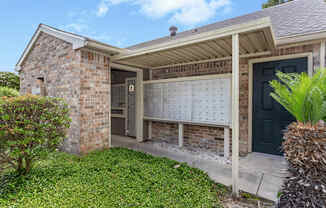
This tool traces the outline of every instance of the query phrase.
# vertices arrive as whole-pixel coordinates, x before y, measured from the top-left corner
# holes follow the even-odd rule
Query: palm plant
[[[277,77],[282,81],[280,82],[276,80],[271,81],[270,85],[274,88],[274,92],[270,95],[278,102],[298,120],[296,121],[306,124],[315,125],[321,120],[326,119],[326,70],[319,70],[311,77],[305,73],[299,74],[291,73],[293,74],[287,74],[280,72],[277,73]]]
[[[297,121],[289,125],[284,135],[284,141],[282,145],[286,159],[289,161],[291,177],[286,181],[282,191],[281,200],[281,207],[326,207],[326,127],[319,122],[326,119],[326,70],[319,70],[311,77],[305,73],[299,74],[287,74],[280,72],[276,73],[279,80],[270,81],[270,85],[275,89],[271,96],[296,118]]]

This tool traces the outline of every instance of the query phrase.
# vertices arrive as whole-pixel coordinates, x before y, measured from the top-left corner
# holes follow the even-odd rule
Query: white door
[[[126,132],[127,136],[137,137],[136,136],[136,78],[128,78],[130,79],[126,79],[127,101],[127,115],[126,128]]]

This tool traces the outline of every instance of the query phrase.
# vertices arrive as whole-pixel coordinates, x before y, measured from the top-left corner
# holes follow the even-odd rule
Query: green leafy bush
[[[12,88],[18,90],[20,89],[20,80],[19,76],[14,73],[10,72],[0,72],[0,87],[7,87]]]
[[[4,170],[8,168],[13,168],[20,174],[27,174],[32,167],[34,161],[42,156],[46,156],[50,152],[55,150],[65,137],[67,128],[69,128],[70,122],[67,105],[60,99],[54,98],[27,95],[10,98],[3,98],[0,104],[0,169]]]
[[[7,87],[0,87],[0,98],[3,97],[14,97],[19,96],[19,92],[15,89]]]
[[[315,73],[313,77],[308,76],[306,73],[298,74],[293,73],[289,74],[278,72],[277,75],[280,81],[275,80],[271,81],[270,85],[274,88],[274,92],[270,95],[278,102],[297,119],[297,121],[305,124],[309,124],[314,125],[326,117],[326,70],[320,70]]]

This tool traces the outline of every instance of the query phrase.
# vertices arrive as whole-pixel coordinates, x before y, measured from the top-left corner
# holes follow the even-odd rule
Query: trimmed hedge
[[[178,162],[163,158],[154,157],[150,155],[134,151],[121,148],[113,148],[109,150],[97,152],[81,157],[60,153],[51,154],[49,159],[39,162],[35,168],[26,176],[16,177],[13,175],[7,175],[2,179],[7,182],[0,190],[0,207],[33,208],[39,207],[50,208],[66,208],[71,207],[86,208],[90,207],[97,208],[102,207],[119,208],[142,207],[164,208],[173,207],[209,208],[213,207],[218,208],[222,207],[218,198],[221,194],[226,192],[226,188],[221,185],[214,184],[204,172],[198,169],[192,168],[185,164],[180,164],[180,167],[174,168]]]
[[[29,95],[10,98],[2,97],[0,104],[0,171],[10,168],[14,168],[19,174],[27,174],[31,169],[34,161],[47,154],[55,150],[61,143],[65,137],[67,128],[69,128],[70,122],[68,106],[61,99]]]
[[[7,87],[15,89],[19,91],[20,87],[20,80],[19,76],[14,73],[10,72],[0,72],[0,87]]]

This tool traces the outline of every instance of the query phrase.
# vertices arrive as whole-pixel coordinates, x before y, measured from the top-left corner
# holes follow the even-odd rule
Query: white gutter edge
[[[87,40],[85,43],[84,47],[87,47],[99,49],[107,52],[112,55],[120,54],[121,53],[126,53],[130,51],[126,49],[123,49],[112,46],[106,44],[91,40]]]
[[[324,39],[326,38],[326,31],[322,31],[322,32],[313,33],[305,34],[296,35],[285,37],[280,38],[276,40],[276,45],[278,46],[282,46],[288,44],[298,43],[303,42],[315,40]]]

